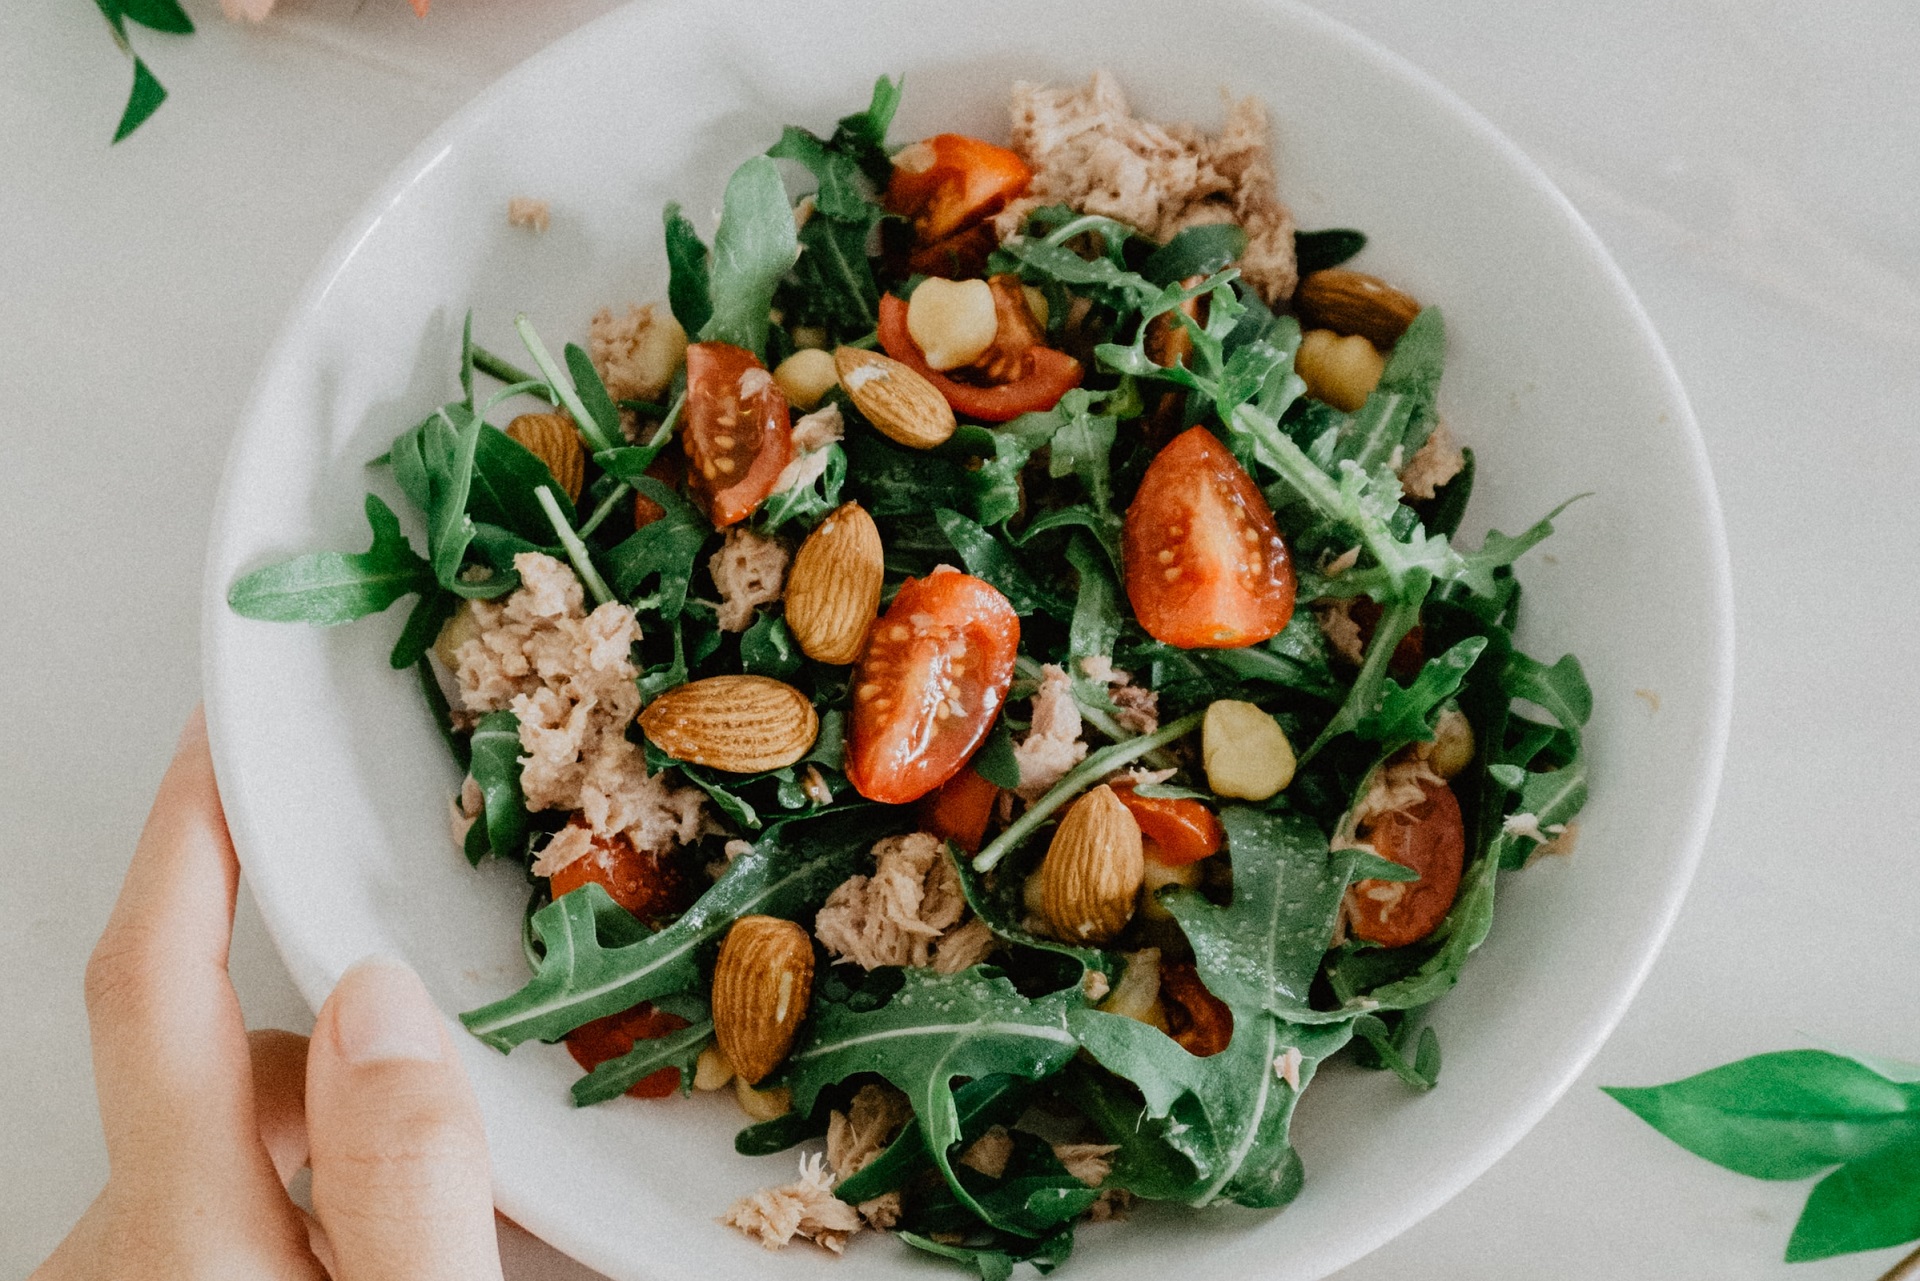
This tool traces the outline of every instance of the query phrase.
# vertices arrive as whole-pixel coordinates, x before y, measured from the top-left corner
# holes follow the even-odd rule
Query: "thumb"
[[[486,1144],[478,1108],[437,1009],[417,975],[395,961],[364,960],[346,973],[319,1012],[308,1056],[307,1115],[311,1148],[313,1206],[331,1244],[336,1281],[470,1281],[501,1277]]]

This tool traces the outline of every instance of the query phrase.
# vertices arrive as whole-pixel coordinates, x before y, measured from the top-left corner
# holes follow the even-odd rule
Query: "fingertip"
[[[436,1062],[446,1058],[449,1047],[439,1010],[416,973],[398,959],[377,955],[361,959],[344,974],[324,1004],[321,1016],[332,1049],[347,1064],[365,1065],[397,1060]]]

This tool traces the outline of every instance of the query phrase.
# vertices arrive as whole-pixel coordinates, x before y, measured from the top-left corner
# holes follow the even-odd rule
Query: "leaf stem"
[[[1174,721],[1153,733],[1117,743],[1092,753],[1022,814],[974,858],[972,867],[979,872],[987,872],[1027,838],[1047,817],[1099,777],[1179,738],[1199,727],[1204,717],[1204,711],[1196,711]]]
[[[506,384],[537,384],[547,393],[542,397],[552,403],[557,403],[547,380],[533,375],[478,344],[472,346],[473,367]]]
[[[560,404],[573,416],[577,430],[590,441],[595,452],[615,449],[620,443],[607,438],[598,421],[589,413],[572,384],[562,373],[549,351],[534,329],[528,317],[523,312],[516,317],[515,325],[524,343]]]
[[[536,496],[547,515],[574,568],[599,604],[611,603],[615,598],[592,563],[589,551],[579,535],[570,525],[561,511],[550,486],[543,485],[536,492]]]
[[[631,485],[621,482],[595,510],[578,532],[582,540],[591,536],[624,498],[633,492]]]
[[[549,399],[550,388],[544,379],[529,379],[507,385],[490,397],[480,414],[483,419],[501,404],[523,394],[533,395],[545,400]]]

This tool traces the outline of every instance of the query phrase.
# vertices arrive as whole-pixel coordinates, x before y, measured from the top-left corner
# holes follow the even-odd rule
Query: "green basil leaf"
[[[1913,1141],[1849,1163],[1816,1184],[1790,1238],[1785,1257],[1787,1262],[1800,1262],[1897,1245],[1920,1239],[1920,1141]]]
[[[195,29],[193,22],[176,0],[116,0],[119,11],[132,21],[155,31],[173,34],[192,34]]]
[[[1683,1148],[1719,1165],[1754,1178],[1796,1180],[1833,1166],[1920,1143],[1920,1090],[1891,1082],[1856,1061],[1822,1051],[1800,1050],[1754,1056],[1662,1086],[1646,1088],[1607,1088],[1605,1092]]]
[[[326,627],[383,611],[405,594],[428,591],[435,581],[427,562],[412,551],[392,510],[378,496],[368,493],[364,509],[373,532],[373,544],[366,553],[314,553],[260,569],[239,579],[228,592],[228,606],[244,617],[269,621],[304,621]]]
[[[167,97],[167,92],[141,58],[135,57],[134,62],[134,77],[126,105],[111,141],[116,144],[130,135],[157,111]]]

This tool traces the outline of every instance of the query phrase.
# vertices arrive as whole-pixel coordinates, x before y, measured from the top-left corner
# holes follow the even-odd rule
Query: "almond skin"
[[[1325,328],[1342,335],[1361,335],[1383,351],[1390,350],[1421,310],[1418,300],[1373,276],[1342,268],[1331,268],[1312,273],[1299,283],[1293,305],[1305,328]]]
[[[727,772],[752,773],[793,765],[811,749],[818,734],[818,718],[808,698],[796,688],[771,678],[749,675],[723,675],[692,682],[662,693],[640,713],[639,722],[647,737],[671,757]]]
[[[849,502],[828,516],[802,543],[789,572],[785,597],[785,619],[803,653],[816,661],[839,665],[850,664],[859,657],[878,611],[884,576],[883,546],[873,518],[857,503]]]
[[[1058,826],[1042,865],[1041,907],[1044,918],[1057,937],[1073,943],[1104,944],[1120,933],[1130,921],[1144,876],[1143,842],[1137,822],[1109,786],[1102,784],[1078,799]]]
[[[584,453],[570,417],[560,413],[533,413],[516,416],[509,424],[505,434],[540,459],[565,491],[570,501],[577,501],[583,487],[585,464]]]
[[[768,1076],[788,1054],[808,1007],[814,968],[812,939],[798,923],[771,916],[756,915],[739,918],[730,928],[722,944],[713,977],[711,1005],[715,1039],[739,1081],[753,1086]]]
[[[917,449],[930,449],[949,440],[958,426],[952,409],[938,389],[915,370],[883,354],[844,345],[835,351],[834,360],[840,384],[859,411],[883,434],[901,445]]]

